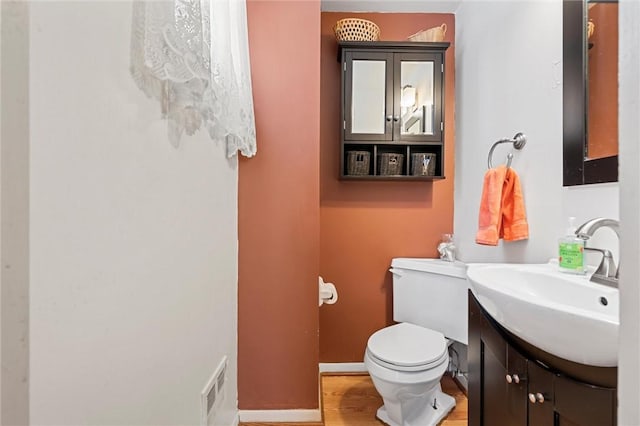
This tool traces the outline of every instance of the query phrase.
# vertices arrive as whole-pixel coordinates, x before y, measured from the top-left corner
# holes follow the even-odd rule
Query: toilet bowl
[[[440,380],[449,367],[448,345],[453,341],[446,339],[444,332],[451,338],[467,344],[466,314],[467,285],[464,265],[432,259],[394,259],[392,263],[394,304],[394,319],[401,322],[377,331],[369,338],[365,352],[364,363],[378,392],[382,396],[384,405],[377,410],[377,418],[391,426],[436,426],[455,406],[455,399],[441,390]],[[426,325],[433,324],[434,329]]]
[[[395,426],[421,426],[434,425],[444,418],[455,405],[455,400],[450,396],[443,393],[440,386],[440,381],[448,366],[449,360],[446,341],[442,333],[407,323],[401,323],[379,330],[370,337],[365,354],[365,365],[377,390],[383,398],[384,405],[377,410],[377,417],[388,425]]]

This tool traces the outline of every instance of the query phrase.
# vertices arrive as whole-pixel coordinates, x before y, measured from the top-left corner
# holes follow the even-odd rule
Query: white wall
[[[16,425],[29,423],[28,401],[29,397],[29,225],[29,176],[28,161],[29,139],[28,102],[29,80],[28,76],[29,62],[28,54],[29,38],[28,5],[23,2],[1,2],[2,16],[2,32],[0,37],[2,64],[2,73],[0,81],[1,121],[0,148],[1,153],[0,200],[1,207],[0,242],[2,249],[0,273],[1,289],[0,293],[1,353],[0,404],[2,408],[0,424]]]
[[[567,216],[577,216],[577,225],[587,219],[601,215],[618,218],[618,184],[566,189],[562,187],[562,1],[466,1],[462,2],[456,13],[456,166],[454,232],[461,259],[468,262],[544,262],[557,255],[557,239],[566,232]],[[527,241],[506,243],[501,241],[497,248],[475,244],[483,176],[487,168],[487,154],[493,142],[502,137],[512,137],[518,131],[524,132],[529,140],[522,151],[516,151],[512,165],[520,176],[528,217],[530,237]],[[617,246],[617,237],[600,230],[592,245]],[[497,148],[494,155],[494,164],[502,162],[511,148],[506,144]]]
[[[131,2],[32,2],[31,6],[30,81],[31,242],[30,322],[31,340],[30,415],[32,424],[199,425],[200,392],[224,354],[230,358],[224,415],[215,424],[226,425],[235,422],[237,391],[237,160],[227,161],[223,148],[210,141],[203,130],[194,137],[184,137],[179,149],[172,148],[166,136],[166,123],[159,120],[159,105],[136,88],[128,72],[131,16]]]
[[[620,291],[621,300],[620,307],[621,324],[620,329],[619,387],[618,398],[619,404],[618,425],[640,425],[640,406],[638,402],[640,398],[640,288],[637,281],[640,276],[640,217],[637,213],[640,209],[640,149],[638,143],[640,139],[640,83],[637,78],[640,73],[640,29],[638,25],[640,18],[640,3],[636,0],[621,0],[619,8],[620,20],[619,24],[620,34],[619,46],[620,58],[619,114],[620,158],[620,203],[622,235],[621,240],[622,263],[621,268]]]
[[[494,1],[463,1],[456,14],[456,145],[455,208],[454,231],[461,258],[466,261],[544,262],[554,255],[561,226],[562,212],[561,177],[562,157],[562,70],[560,62],[562,58],[561,27],[562,11],[560,2],[520,1],[516,2]],[[529,241],[501,243],[497,248],[477,245],[475,239],[483,177],[487,169],[487,154],[493,142],[503,137],[512,137],[519,131],[526,133],[528,141],[523,150],[515,153],[512,166],[519,174],[526,204],[530,235]],[[505,144],[495,150],[493,164],[502,162],[511,148]]]

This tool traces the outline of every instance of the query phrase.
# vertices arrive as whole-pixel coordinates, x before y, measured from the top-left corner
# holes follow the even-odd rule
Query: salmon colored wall
[[[588,52],[589,92],[588,141],[588,150],[589,158],[601,158],[618,154],[618,3],[593,3],[593,7],[589,8],[589,19],[595,23],[595,30],[589,41],[593,46]]]
[[[453,229],[454,126],[454,59],[455,23],[453,14],[416,14],[372,13],[366,14],[323,12],[322,16],[321,47],[321,81],[320,180],[321,202],[320,272],[325,281],[335,283],[339,296],[338,303],[320,307],[320,362],[362,362],[368,337],[375,331],[392,323],[391,275],[388,271],[392,257],[437,257],[437,246],[443,233],[450,233]],[[408,35],[446,22],[448,29],[444,40],[452,43],[446,52],[445,91],[445,173],[446,179],[432,182],[411,182],[339,181],[340,105],[340,67],[337,61],[337,45],[332,31],[336,20],[349,16],[360,17],[374,21],[381,28],[381,40],[406,40]]]
[[[239,409],[263,409],[318,408],[318,334],[319,204],[320,1],[289,2],[261,0],[249,0],[247,4],[250,53],[258,148],[257,157],[239,160],[239,258],[238,379]],[[291,30],[292,22],[300,30],[294,35]]]

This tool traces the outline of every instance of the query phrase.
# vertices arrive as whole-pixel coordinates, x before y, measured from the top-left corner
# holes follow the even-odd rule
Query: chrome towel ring
[[[495,149],[497,145],[504,143],[512,143],[515,149],[520,150],[524,147],[527,141],[526,136],[520,132],[515,135],[513,139],[504,138],[497,141],[492,145],[489,151],[488,156],[488,167],[489,169],[493,168],[492,163],[492,156]],[[507,163],[506,165],[508,169],[511,165],[511,163],[514,155],[510,152],[507,156]]]

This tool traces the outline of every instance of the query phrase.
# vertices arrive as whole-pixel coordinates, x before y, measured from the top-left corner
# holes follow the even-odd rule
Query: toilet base
[[[377,410],[376,417],[389,426],[436,426],[440,421],[444,419],[455,406],[455,399],[449,395],[439,390],[435,394],[436,403],[434,409],[433,405],[430,405],[429,409],[423,411],[417,418],[404,420],[404,424],[401,425],[391,420],[388,415],[384,405]]]

